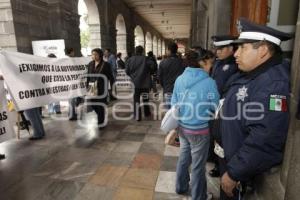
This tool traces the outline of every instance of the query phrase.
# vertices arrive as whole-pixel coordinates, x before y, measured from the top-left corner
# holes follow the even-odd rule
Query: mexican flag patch
[[[278,95],[270,95],[270,99],[269,108],[270,111],[278,111],[287,112],[287,100],[286,96]]]

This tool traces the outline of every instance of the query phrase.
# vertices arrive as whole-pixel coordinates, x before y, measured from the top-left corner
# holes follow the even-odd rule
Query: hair
[[[282,55],[282,51],[281,47],[271,42],[264,40],[260,41],[252,43],[251,43],[254,49],[256,49],[263,45],[266,45],[271,55],[271,56],[278,55]]]
[[[199,68],[200,66],[198,62],[199,60],[199,56],[198,52],[191,50],[189,50],[185,55],[186,58],[184,63],[185,63],[186,66],[195,68]]]
[[[101,59],[103,56],[103,52],[100,48],[96,48],[92,50],[92,52],[96,52],[99,56]]]
[[[168,45],[168,50],[172,51],[171,52],[171,53],[176,54],[178,49],[178,47],[176,43],[172,42]]]
[[[131,57],[132,56],[132,52],[128,52],[127,55],[127,57]]]
[[[109,52],[110,53],[111,53],[111,49],[109,48],[104,49]]]
[[[54,54],[52,53],[47,56],[50,58],[56,58],[58,57]]]
[[[205,50],[200,46],[192,46],[191,48],[195,50],[201,50],[199,51]]]
[[[120,51],[116,56],[119,58],[123,55],[122,54]]]
[[[152,51],[150,51],[146,54],[150,57],[153,57],[154,55]]]
[[[143,47],[139,45],[139,46],[136,47],[135,50],[136,55],[142,55],[144,51],[144,48]]]
[[[73,52],[74,52],[74,48],[66,48],[65,50],[65,54],[69,55],[70,54]]]
[[[199,62],[200,61],[204,61],[210,59],[214,59],[215,57],[215,56],[213,52],[209,50],[203,50],[201,55],[200,56]]]

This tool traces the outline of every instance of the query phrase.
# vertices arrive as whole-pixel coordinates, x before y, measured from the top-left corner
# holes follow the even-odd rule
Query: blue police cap
[[[240,43],[248,43],[266,40],[279,46],[281,42],[281,41],[285,41],[291,39],[292,35],[288,33],[286,33],[279,31],[267,26],[257,24],[250,21],[244,18],[240,18],[238,22],[238,28],[240,32],[239,38],[233,42],[237,44]]]
[[[216,47],[219,47],[231,45],[233,42],[233,41],[237,39],[237,37],[229,35],[215,35],[217,36],[213,36],[211,37],[213,41],[213,45]]]

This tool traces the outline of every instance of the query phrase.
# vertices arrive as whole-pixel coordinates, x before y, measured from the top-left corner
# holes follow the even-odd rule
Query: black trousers
[[[142,116],[142,108],[144,108],[144,113],[146,117],[150,116],[151,114],[150,110],[150,106],[148,105],[149,101],[149,90],[151,89],[139,88],[135,88],[134,97],[134,115],[136,120],[141,120]],[[142,97],[143,104],[141,106],[140,99],[141,95]]]
[[[106,113],[105,112],[107,105],[107,101],[106,99],[108,98],[103,98],[105,99],[92,99],[87,102],[90,104],[92,109],[96,112],[98,121],[98,126],[103,127],[107,124],[104,124],[105,122]]]

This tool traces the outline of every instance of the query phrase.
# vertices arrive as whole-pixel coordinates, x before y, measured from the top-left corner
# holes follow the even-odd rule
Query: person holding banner
[[[48,105],[48,110],[49,114],[55,114],[53,113],[57,114],[61,114],[60,102],[55,102]],[[57,58],[56,55],[51,53],[51,54],[48,55],[49,58]]]
[[[80,102],[80,97],[76,97],[76,98],[69,99],[69,120],[72,121],[77,120],[76,105],[77,107],[79,100]],[[72,58],[70,57],[75,57],[75,53],[74,48],[66,48],[65,51],[66,56]]]
[[[108,85],[107,81],[109,80],[111,85],[113,85],[115,81],[114,76],[110,67],[110,64],[104,61],[103,59],[103,55],[104,55],[102,50],[98,48],[92,50],[92,57],[93,61],[90,62],[88,66],[88,70],[87,85],[95,85],[96,90],[95,93],[97,94],[92,94],[93,97],[89,98],[88,101],[92,108],[97,114],[98,120],[98,125],[99,129],[103,129],[106,125],[105,117],[105,113],[108,95]]]
[[[34,108],[26,110],[24,112],[26,116],[29,120],[32,126],[33,130],[33,136],[30,137],[29,140],[39,140],[44,138],[45,134],[45,132],[41,116],[40,112],[40,108],[38,107],[36,108]]]
[[[0,154],[0,160],[1,160],[5,159],[5,155],[4,154]],[[0,75],[0,80],[3,80],[3,77],[4,76]]]

